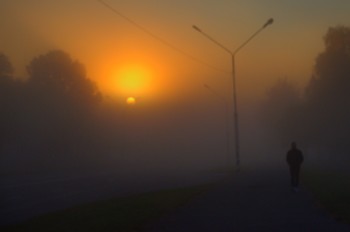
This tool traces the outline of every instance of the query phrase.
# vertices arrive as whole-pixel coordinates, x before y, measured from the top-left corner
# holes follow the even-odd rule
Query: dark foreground
[[[255,231],[259,232],[266,231],[270,232],[277,231],[309,232],[350,231],[350,226],[339,223],[336,221],[312,199],[311,194],[302,188],[300,192],[296,193],[292,192],[289,187],[288,173],[284,171],[276,171],[246,170],[229,178],[216,189],[200,196],[191,203],[162,218],[159,222],[149,226],[148,231],[238,231],[246,232]]]
[[[214,182],[222,176],[200,172],[171,174],[152,172],[131,173],[121,172],[115,173],[96,173],[88,175],[71,175],[56,177],[29,177],[0,179],[0,227],[23,222],[34,217],[70,208],[74,206],[96,202],[109,199],[127,196],[165,189],[170,189],[187,187],[207,183]]]

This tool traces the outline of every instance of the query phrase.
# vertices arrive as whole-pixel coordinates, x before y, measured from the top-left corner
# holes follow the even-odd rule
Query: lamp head
[[[275,19],[271,18],[263,25],[263,28],[265,28],[270,25],[275,21],[273,20]]]

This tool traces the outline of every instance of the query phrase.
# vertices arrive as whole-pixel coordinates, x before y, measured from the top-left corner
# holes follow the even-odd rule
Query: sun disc
[[[134,105],[136,103],[136,99],[133,97],[128,97],[126,101],[128,105]]]

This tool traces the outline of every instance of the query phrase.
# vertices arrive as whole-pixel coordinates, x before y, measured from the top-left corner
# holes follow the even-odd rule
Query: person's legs
[[[290,165],[289,167],[290,173],[291,187],[295,187],[295,176],[294,171],[295,173],[293,166]]]
[[[300,166],[299,165],[295,167],[295,187],[299,187],[299,178],[300,170]]]
[[[298,192],[299,188],[298,190],[299,173],[299,167],[295,166],[290,166],[291,183],[292,191],[297,192]]]

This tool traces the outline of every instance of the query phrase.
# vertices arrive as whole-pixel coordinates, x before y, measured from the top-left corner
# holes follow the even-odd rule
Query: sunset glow
[[[132,105],[136,104],[136,99],[133,97],[128,97],[126,101],[128,105]]]
[[[150,71],[140,66],[134,65],[128,65],[130,66],[125,66],[120,69],[117,73],[115,77],[116,78],[116,82],[115,82],[117,89],[118,92],[124,95],[128,95],[133,94],[142,95],[150,91],[152,85],[151,82],[152,76]]]
[[[143,228],[152,231],[199,231],[203,228],[209,231],[278,231],[350,231],[349,145],[350,117],[350,0],[287,0],[283,1],[273,0],[188,0],[0,0],[0,197],[0,231],[80,231],[132,231]],[[148,209],[165,215],[163,219],[146,215]],[[186,206],[174,213],[171,208],[180,204]],[[200,186],[211,184],[211,192]]]
[[[137,91],[141,91],[147,86],[147,82],[149,78],[149,75],[147,71],[141,68],[137,67],[126,67],[120,71],[118,78],[120,79],[120,88],[121,88],[126,91],[132,91],[130,92]]]
[[[13,61],[18,77],[27,75],[25,67],[33,57],[57,48],[67,51],[72,57],[85,65],[89,76],[98,86],[102,93],[114,98],[119,96],[123,100],[130,96],[140,96],[148,98],[151,94],[154,99],[167,99],[170,95],[175,98],[183,96],[184,88],[188,88],[190,93],[194,93],[189,85],[200,85],[204,82],[213,85],[221,92],[226,91],[229,85],[230,59],[225,52],[201,36],[198,32],[194,31],[191,25],[195,24],[228,48],[234,49],[247,39],[250,35],[270,17],[274,17],[276,21],[272,27],[267,29],[237,56],[237,84],[240,100],[260,99],[271,84],[282,76],[287,76],[303,86],[307,83],[312,71],[314,60],[323,47],[322,37],[328,27],[349,22],[349,1],[324,1],[316,8],[310,7],[311,1],[296,2],[290,1],[277,3],[271,0],[264,4],[256,0],[239,3],[235,1],[224,1],[220,3],[209,1],[202,3],[189,4],[182,1],[158,1],[154,0],[144,1],[105,1],[122,14],[128,17],[140,27],[115,14],[97,1],[39,1],[29,1],[5,1],[1,7],[3,20],[0,20],[2,50]],[[23,46],[22,40],[28,41],[28,45]],[[299,12],[298,16],[289,12]],[[331,11],[328,6],[334,6]]]

